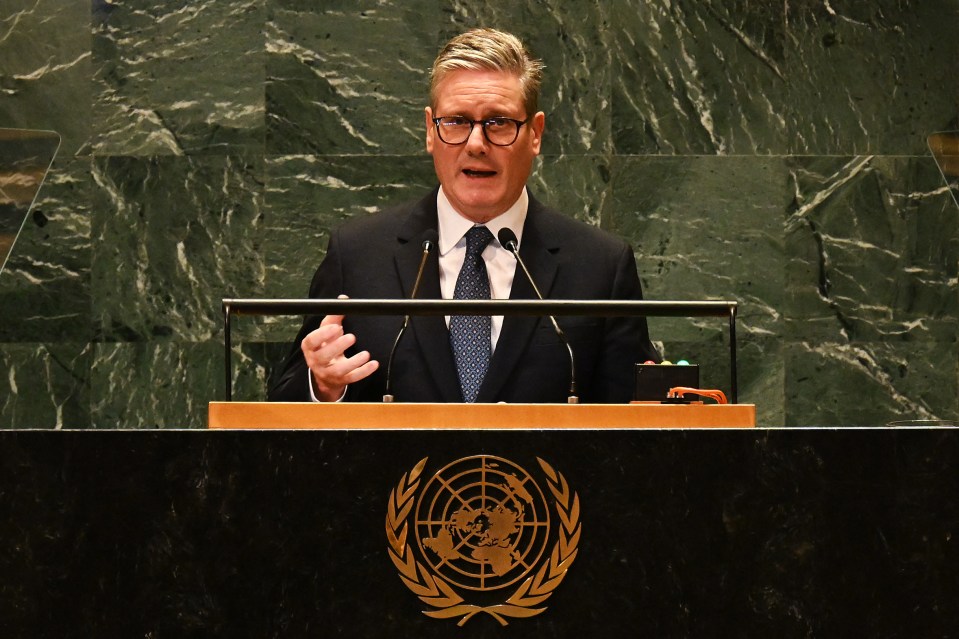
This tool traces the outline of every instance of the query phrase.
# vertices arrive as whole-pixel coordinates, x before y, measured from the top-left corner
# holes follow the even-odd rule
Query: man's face
[[[545,121],[544,113],[528,114],[525,109],[519,78],[506,72],[461,70],[449,73],[437,86],[435,108],[426,107],[427,151],[433,156],[435,171],[446,195],[456,210],[474,222],[483,223],[504,212],[517,200],[528,179],[534,158],[539,154]],[[522,126],[514,144],[504,147],[491,144],[484,135],[480,124],[475,125],[467,141],[458,145],[447,144],[438,137],[432,117],[461,116],[471,120],[483,120],[494,117],[505,117],[522,121],[531,116],[530,121]]]

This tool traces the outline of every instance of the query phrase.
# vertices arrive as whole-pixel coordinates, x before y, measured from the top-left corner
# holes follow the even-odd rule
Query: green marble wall
[[[688,0],[535,0],[504,2],[293,0],[113,1],[0,0],[0,126],[54,129],[64,137],[60,155],[0,280],[0,428],[203,428],[207,401],[223,397],[220,301],[223,297],[301,297],[324,250],[328,229],[349,217],[368,214],[379,205],[418,196],[434,182],[422,132],[428,67],[441,42],[467,26],[489,25],[515,30],[548,65],[542,103],[547,114],[545,153],[530,184],[539,198],[616,232],[634,243],[647,296],[654,299],[738,299],[741,401],[756,402],[762,426],[875,425],[898,419],[957,419],[957,209],[924,143],[927,133],[958,127],[959,0],[850,0],[769,2]],[[298,324],[294,318],[263,320],[240,320],[234,386],[239,399],[262,399],[267,376]],[[650,329],[670,357],[684,356],[705,365],[704,384],[727,385],[724,322],[653,319]]]

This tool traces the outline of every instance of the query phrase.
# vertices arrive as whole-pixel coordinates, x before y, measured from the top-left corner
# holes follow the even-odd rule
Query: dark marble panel
[[[956,36],[956,26],[959,22],[959,5],[953,0],[935,0],[919,3],[906,3],[892,0],[864,3],[848,0],[821,3],[802,0],[786,3],[790,45],[787,70],[788,88],[783,116],[787,119],[789,154],[926,154],[925,138],[931,132],[956,127],[959,92],[955,79],[959,56],[959,40]]]
[[[786,426],[802,426],[820,424],[836,424],[846,426],[863,426],[909,420],[939,420],[956,421],[959,415],[956,390],[959,385],[959,348],[955,342],[827,342],[814,340],[790,341],[786,345],[786,391],[785,404]]]
[[[95,344],[89,368],[90,406],[89,428],[100,429],[128,428],[145,429],[206,428],[208,402],[225,400],[225,353],[222,339],[213,339],[201,342],[182,342],[160,341],[129,343]],[[239,344],[234,342],[232,351],[231,386],[234,401],[265,401],[270,377],[287,354],[288,344],[247,342]],[[65,428],[86,428],[86,424],[66,422]]]
[[[292,331],[285,334],[282,341],[272,342],[259,342],[247,341],[233,347],[233,366],[231,370],[233,401],[266,401],[268,389],[273,385],[273,378],[282,372],[282,365],[290,351],[292,338],[299,326],[297,322]],[[226,399],[224,394],[216,399]]]
[[[101,429],[128,428],[142,429],[205,428],[208,402],[225,398],[225,373],[222,341],[190,342],[154,341],[150,342],[95,344],[90,377],[91,399],[91,427]],[[244,379],[263,377],[263,372],[247,357],[237,357],[237,371],[242,370]]]
[[[608,156],[594,155],[543,155],[534,164],[533,172],[528,182],[529,192],[543,203],[569,216],[595,226],[605,227],[606,222],[603,218],[604,205],[611,196],[611,180],[610,161]]]
[[[783,113],[787,38],[784,3],[668,1],[629,0],[610,4],[612,75],[611,112],[614,151],[621,154],[759,154],[783,152],[789,133]]]
[[[956,545],[959,438],[956,430],[802,430],[689,432],[677,431],[430,432],[0,433],[0,516],[6,523],[0,554],[0,614],[11,636],[80,636],[431,637],[623,637],[947,637],[959,624]],[[450,462],[477,454],[501,456],[546,483],[535,458],[545,459],[578,497],[581,532],[568,572],[543,603],[546,612],[530,618],[509,618],[505,629],[485,612],[464,621],[428,618],[389,558],[385,529],[390,493],[425,456],[424,482]]]
[[[908,154],[923,153],[926,134],[956,125],[958,90],[952,80],[959,57],[959,41],[954,36],[954,26],[959,20],[959,7],[951,0],[928,2],[919,7],[893,0],[865,4],[854,2],[813,3],[804,1],[780,3],[622,2],[612,8],[614,67],[612,90],[613,140],[617,153],[853,154],[860,153]]]
[[[262,32],[265,17],[263,0],[227,0],[195,2],[185,0],[130,3],[93,0],[94,129],[93,152],[103,155],[221,154],[263,151],[265,59]]]
[[[819,422],[812,416],[801,423],[787,424],[784,408],[787,366],[784,355],[784,343],[774,336],[749,335],[745,337],[737,334],[738,383],[738,402],[756,405],[757,424],[766,427],[780,427],[790,425],[808,426],[828,422],[824,420]],[[714,341],[709,343],[710,348],[703,349],[705,353],[704,361],[710,370],[704,377],[707,388],[727,389],[723,373],[728,370],[726,349],[718,349]]]
[[[69,158],[62,156],[51,169],[0,277],[0,306],[3,310],[0,325],[0,342],[44,342],[62,341],[87,342],[92,339],[90,282],[90,203],[93,184],[89,174],[91,162],[88,158]]]
[[[955,205],[941,187],[941,178],[932,158],[866,157],[793,157],[789,162],[789,188],[794,194],[785,223],[787,252],[786,279],[788,294],[782,309],[785,320],[783,336],[815,341],[870,340],[931,340],[950,344],[956,340],[957,310],[956,278],[959,259],[959,222]]]
[[[0,20],[4,26],[0,47],[0,119],[4,127],[56,130],[62,138],[61,157],[73,155],[88,143],[90,134],[92,93],[90,83],[91,73],[90,8],[88,3],[53,0],[36,0],[27,3],[7,2],[0,6]]]
[[[262,292],[263,268],[256,231],[262,212],[262,164],[229,156],[196,158],[162,156],[153,158],[112,157],[95,159],[93,176],[97,184],[91,234],[94,241],[92,280],[95,328],[99,341],[181,340],[206,339],[219,332],[222,320],[221,301],[224,297],[258,297]]]
[[[92,351],[90,344],[65,342],[47,343],[30,343],[22,341],[15,343],[0,343],[0,368],[4,373],[0,380],[0,429],[41,429],[86,428],[90,423],[90,397],[89,371],[91,363]],[[5,492],[0,487],[0,496]]]
[[[307,2],[300,0],[270,0],[266,32],[267,62],[266,100],[267,108],[267,152],[271,154],[410,154],[422,149],[425,142],[425,117],[423,109],[428,103],[429,70],[438,46],[435,33],[439,3],[435,0],[417,0],[413,2]]]

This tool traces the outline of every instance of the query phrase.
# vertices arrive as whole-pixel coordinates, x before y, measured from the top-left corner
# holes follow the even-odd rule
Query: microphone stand
[[[400,329],[394,341],[387,363],[385,391],[382,402],[387,403],[391,403],[395,400],[391,392],[391,380],[392,364],[397,347],[409,324],[410,320],[410,315],[406,314]],[[429,254],[432,249],[435,242],[431,237],[436,234],[434,230],[432,233],[427,233],[429,237],[422,242],[423,251],[411,295],[410,300],[415,299]]]
[[[540,300],[545,300],[519,254],[517,241],[514,231],[505,227],[500,230],[498,238],[502,246],[511,252],[522,269],[536,294]],[[579,400],[576,388],[575,358],[573,350],[566,336],[553,315],[548,315],[556,333],[568,350],[571,370],[569,394],[567,404],[578,404]]]

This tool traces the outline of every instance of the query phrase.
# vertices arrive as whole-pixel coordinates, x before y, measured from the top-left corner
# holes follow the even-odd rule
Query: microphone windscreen
[[[502,227],[498,233],[498,242],[504,247],[510,250],[515,250],[518,245],[517,237],[509,227]]]
[[[422,236],[422,246],[423,250],[429,251],[438,244],[438,233],[436,229],[430,228],[425,231]]]

